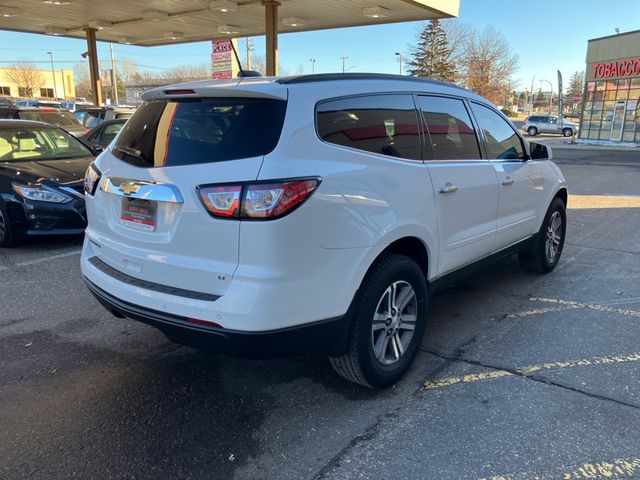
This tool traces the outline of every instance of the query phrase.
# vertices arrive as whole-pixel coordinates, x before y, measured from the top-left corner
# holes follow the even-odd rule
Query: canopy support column
[[[93,94],[93,100],[95,105],[98,106],[102,105],[102,88],[99,71],[98,59],[96,41],[96,29],[90,28],[85,29],[88,51],[89,66],[90,72],[91,87]]]
[[[265,27],[266,41],[266,76],[276,76],[278,72],[278,7],[280,6],[280,2],[273,0],[263,0],[262,3],[265,7],[266,29]]]

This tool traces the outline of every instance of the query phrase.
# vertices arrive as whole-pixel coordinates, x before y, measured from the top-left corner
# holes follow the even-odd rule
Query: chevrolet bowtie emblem
[[[137,184],[133,182],[127,182],[129,183],[124,183],[119,186],[119,190],[126,195],[130,195],[136,193],[138,193],[140,189],[140,185]]]

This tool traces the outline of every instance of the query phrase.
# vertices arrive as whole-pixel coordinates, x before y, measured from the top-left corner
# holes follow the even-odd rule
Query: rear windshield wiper
[[[116,146],[115,149],[120,152],[128,156],[135,158],[140,161],[144,162],[148,162],[148,160],[145,155],[143,155],[141,151],[138,150],[131,147],[125,146]]]

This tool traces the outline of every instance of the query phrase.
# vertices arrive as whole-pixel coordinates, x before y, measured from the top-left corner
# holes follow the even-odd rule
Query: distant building
[[[640,143],[640,30],[589,40],[586,61],[584,101],[581,119],[580,138],[619,141]]]
[[[11,68],[0,68],[0,97],[26,98],[69,99],[75,99],[75,90],[74,79],[72,70],[55,70],[55,80],[51,70],[32,70],[29,74],[17,73]],[[24,78],[31,78],[25,82]]]

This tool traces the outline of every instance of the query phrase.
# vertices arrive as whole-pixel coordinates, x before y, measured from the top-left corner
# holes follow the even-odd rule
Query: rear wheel
[[[573,132],[571,128],[565,128],[562,130],[562,134],[564,137],[568,137],[573,135]]]
[[[11,222],[5,205],[0,203],[0,247],[11,247],[17,245],[23,241],[23,237],[16,232],[14,227]]]
[[[535,243],[529,251],[524,251],[519,253],[519,260],[522,267],[530,271],[538,273],[546,273],[550,272],[554,269],[558,262],[562,253],[566,232],[566,209],[564,204],[561,199],[555,198],[552,202],[548,210]]]
[[[408,369],[416,356],[423,335],[426,322],[427,298],[427,287],[423,272],[415,261],[402,255],[387,254],[378,262],[364,280],[354,306],[348,351],[339,357],[330,357],[330,363],[339,374],[350,381],[369,387],[386,387],[392,385],[400,379]]]
[[[536,127],[529,127],[527,130],[528,135],[533,136],[537,135],[538,133],[538,131]]]

